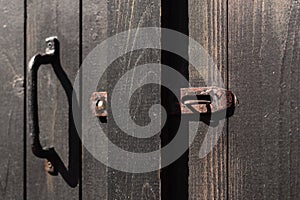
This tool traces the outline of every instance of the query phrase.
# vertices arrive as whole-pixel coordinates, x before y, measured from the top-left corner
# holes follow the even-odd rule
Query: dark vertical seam
[[[187,150],[187,180],[188,178],[187,185],[187,194],[188,200],[190,195],[189,193],[190,187],[189,183],[190,169],[189,160],[190,162],[190,145]],[[189,5],[189,1],[186,1],[186,22],[185,26],[186,30],[186,35],[189,39],[190,36],[189,25],[189,12],[190,14]],[[188,40],[187,49],[187,59],[188,57],[187,64],[187,69],[188,67],[186,74],[187,72],[186,77],[187,80],[190,84],[190,76],[189,69],[190,65],[189,56],[189,49],[190,45]],[[189,131],[188,134],[189,136]],[[188,124],[189,126],[189,123]]]
[[[226,122],[226,161],[226,183],[226,199],[229,200],[229,167],[230,163],[229,154],[230,156],[229,149],[230,142],[229,139],[230,139],[229,134],[230,134],[229,129],[229,119],[227,119]],[[226,71],[226,78],[227,76],[226,83],[226,88],[229,89],[229,0],[227,0],[226,3],[226,62],[227,66]]]
[[[80,69],[82,62],[82,54],[83,50],[82,45],[82,35],[83,11],[83,7],[82,9],[83,4],[83,0],[79,0],[79,69]],[[80,141],[79,146],[79,155],[77,156],[80,156],[79,161],[80,162],[79,165],[79,200],[82,200],[82,163],[82,145]],[[79,107],[81,111],[81,104],[82,100],[81,98],[82,94],[81,91],[81,87],[79,89]],[[82,84],[82,74],[80,70],[79,71],[79,79],[80,87]],[[81,134],[82,130],[80,125],[80,131],[79,129],[78,134]]]
[[[23,85],[24,93],[24,104],[23,125],[24,132],[23,133],[23,199],[26,200],[27,198],[27,165],[26,167],[27,161],[27,157],[26,153],[27,147],[27,103],[27,0],[24,0],[24,31],[23,36],[24,44],[23,48],[24,64],[24,87]]]
[[[182,160],[177,160],[173,163],[166,167],[161,170],[161,199],[168,199],[176,200],[174,199],[186,200],[188,199],[189,191],[188,179],[189,173],[189,165],[188,167],[189,159],[189,149],[179,158]],[[161,20],[161,24],[162,28],[165,28],[180,32],[188,36],[189,32],[188,1],[172,0],[174,1],[163,0],[161,3],[162,11]],[[170,67],[176,70],[184,76],[188,81],[189,77],[188,69],[189,65],[188,60],[184,61],[176,55],[172,54],[166,51],[161,51],[161,63]],[[167,90],[161,87],[161,104],[166,108],[167,112],[169,112],[175,109],[176,100],[167,92]],[[172,140],[172,135],[176,130],[174,125],[169,122],[165,122],[168,124],[162,128],[161,135],[161,142],[162,146]],[[182,167],[185,174],[180,176],[174,175],[174,168]],[[162,82],[169,81],[172,79],[167,76],[162,69]],[[180,88],[188,86],[186,85],[176,83],[178,88],[178,93]],[[174,192],[174,189],[179,185],[181,186],[180,190]],[[161,37],[162,41],[163,41],[166,36],[163,32]],[[181,183],[177,180],[182,180],[183,178],[186,183]],[[181,47],[186,49],[186,53],[188,54],[188,47]],[[162,46],[164,45],[162,42]],[[160,159],[164,159],[163,157]]]

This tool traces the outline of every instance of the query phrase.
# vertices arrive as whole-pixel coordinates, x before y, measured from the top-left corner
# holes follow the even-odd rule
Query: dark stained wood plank
[[[109,1],[111,2],[92,0],[85,0],[83,4],[83,59],[99,44],[104,40],[120,32],[135,28],[139,28],[147,26],[159,26],[160,17],[159,14],[160,5],[158,1],[148,1],[144,2],[136,1]],[[84,147],[83,151],[82,194],[83,199],[158,199],[160,195],[159,186],[159,172],[155,172],[144,174],[134,174],[121,172],[107,167],[98,161]],[[109,96],[110,95],[114,85],[125,72],[141,64],[156,62],[160,61],[160,55],[159,51],[140,51],[135,53],[129,53],[116,60],[109,68],[107,72],[99,81],[98,88],[99,91],[108,91]],[[143,88],[134,94],[131,110],[135,112],[134,116],[138,124],[143,125],[148,122],[148,108],[159,100],[159,86],[155,87],[149,87]],[[153,150],[152,143],[149,143],[131,138],[122,137],[122,132],[109,116],[107,124],[101,124],[103,130],[107,132],[109,139],[122,148],[130,151]],[[160,144],[159,137],[154,137],[154,144]],[[149,93],[153,94],[150,99],[145,97]],[[108,160],[113,159],[108,155]],[[106,51],[114,51],[109,49]],[[85,81],[85,76],[82,80]]]
[[[214,66],[208,65],[204,71],[199,72],[190,65],[190,84],[195,87],[211,86],[213,75],[213,68],[217,68],[219,71],[223,79],[224,85],[226,88],[227,58],[227,18],[226,1],[218,0],[207,1],[191,0],[189,3],[189,36],[201,44],[213,60]],[[227,143],[226,122],[224,125],[216,144],[210,153],[209,153],[203,158],[199,158],[199,152],[202,145],[208,145],[203,143],[208,130],[208,126],[202,122],[201,122],[198,128],[197,134],[189,152],[189,199],[226,199],[227,183],[227,175],[226,171],[227,167],[227,158],[226,153]],[[205,83],[204,79],[208,79],[209,81]]]
[[[23,156],[24,144],[23,140],[24,126],[24,69],[23,65],[24,61],[24,6],[23,1],[18,0],[8,1],[1,0],[0,3],[1,16],[0,33],[1,37],[0,42],[1,49],[0,58],[1,62],[0,75],[0,80],[1,84],[0,91],[1,98],[0,113],[0,125],[1,129],[0,152],[1,168],[0,175],[0,199],[23,199],[23,185],[24,161]]]
[[[41,141],[42,145],[46,147],[53,146],[63,164],[59,167],[63,169],[58,176],[51,176],[44,170],[45,160],[34,157],[31,151],[29,136],[27,141],[27,199],[79,199],[78,172],[78,168],[80,164],[80,149],[77,134],[69,119],[70,109],[66,93],[70,96],[71,88],[65,91],[50,65],[41,67],[39,73],[38,84],[40,132]],[[45,38],[52,36],[58,36],[60,41],[61,53],[61,62],[63,70],[66,72],[67,77],[62,77],[62,82],[66,86],[68,79],[72,84],[79,68],[79,2],[70,0],[66,1],[49,1],[33,0],[28,2],[27,9],[28,16],[27,23],[27,60],[37,53],[43,53],[45,50]]]
[[[99,44],[107,38],[107,28],[108,24],[107,17],[107,2],[100,0],[84,0],[83,3],[83,14],[82,12],[83,20],[82,24],[83,30],[83,41],[82,43],[83,51],[82,53],[83,59]],[[99,161],[93,157],[89,151],[83,146],[82,165],[82,199],[108,199],[107,194],[107,167]],[[100,78],[98,90],[101,91],[106,91],[107,81],[105,76]],[[107,124],[102,124],[103,131],[107,126]],[[84,77],[82,81],[86,81]]]
[[[299,65],[300,45],[299,41],[300,19],[300,1],[245,1],[239,0],[237,1],[229,1],[229,53],[230,87],[239,97],[240,105],[229,124],[229,151],[230,155],[229,176],[229,199],[299,199],[299,166],[300,162],[299,155],[300,138],[299,133],[299,108],[300,104],[299,99]]]
[[[114,0],[108,2],[108,36],[135,28],[154,26],[160,27],[160,1],[154,0],[139,1],[133,0]],[[121,172],[110,168],[108,171],[108,199],[122,200],[159,199],[160,193],[159,171],[138,174]],[[110,94],[114,86],[120,78],[127,71],[142,64],[151,63],[159,63],[160,59],[160,51],[150,50],[141,50],[132,53],[128,53],[115,61],[110,67],[107,74],[108,86],[108,91]],[[147,152],[159,149],[160,144],[159,133],[155,137],[144,139],[138,139],[133,137],[129,137],[118,128],[111,118],[108,118],[108,134],[109,138],[112,142],[125,150],[135,152]],[[132,97],[130,106],[132,117],[137,124],[144,126],[149,122],[148,110],[152,104],[160,103],[159,86],[149,85],[137,90]],[[131,92],[127,90],[119,91],[120,93]],[[108,156],[108,163],[113,158]],[[108,145],[108,151],[112,148]],[[127,47],[131,50],[131,45]],[[128,119],[123,118],[123,121]]]

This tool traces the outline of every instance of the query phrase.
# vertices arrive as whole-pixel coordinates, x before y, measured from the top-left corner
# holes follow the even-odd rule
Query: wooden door
[[[0,121],[1,133],[0,148],[1,152],[0,191],[0,199],[108,199],[179,200],[190,199],[300,199],[299,192],[300,161],[299,156],[300,139],[299,135],[300,103],[299,87],[300,23],[300,4],[298,0],[275,1],[265,0],[245,1],[239,0],[191,0],[187,1],[131,0],[78,0],[51,1],[31,0],[1,0],[1,66],[0,70],[1,90]],[[72,121],[70,103],[71,89],[62,86],[68,82],[73,83],[83,61],[98,44],[115,34],[135,28],[139,29],[152,26],[171,28],[188,35],[204,47],[215,63],[214,67],[220,71],[226,87],[236,94],[240,103],[233,116],[227,120],[216,145],[210,153],[203,158],[199,158],[199,150],[204,140],[208,125],[200,123],[195,140],[181,159],[170,167],[152,172],[138,174],[121,172],[108,167],[100,162],[83,146]],[[39,115],[41,142],[44,147],[54,146],[56,152],[59,157],[59,175],[53,176],[45,172],[45,160],[37,158],[32,154],[28,129],[27,89],[26,85],[29,59],[37,53],[44,52],[46,38],[55,35],[59,37],[61,52],[61,62],[65,75],[62,82],[50,66],[44,66],[40,69],[38,77]],[[114,62],[99,83],[99,90],[111,91],[114,85],[125,72],[145,63],[160,63],[169,64],[189,79],[191,85],[195,87],[206,86],[201,75],[185,61],[157,50],[147,50],[128,53]],[[174,101],[158,86],[147,86],[137,91],[132,99],[133,116],[138,124],[144,125],[148,123],[147,109],[154,103],[161,103],[166,107]],[[149,151],[153,148],[150,143],[130,137],[124,137],[114,122],[108,120],[107,124],[102,125],[113,142],[128,150]],[[173,123],[177,123],[179,119],[172,119],[162,132],[168,136],[173,133]],[[157,135],[152,142],[163,143],[171,139]],[[211,76],[212,70],[208,67],[206,76]],[[189,132],[187,122],[185,131]]]

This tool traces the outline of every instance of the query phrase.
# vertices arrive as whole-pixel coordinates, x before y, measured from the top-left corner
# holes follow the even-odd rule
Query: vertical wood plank
[[[88,0],[83,0],[83,60],[90,51],[107,38],[121,32],[129,29],[160,25],[160,2],[155,0],[139,1],[132,0],[120,1],[116,0],[112,1]],[[83,199],[151,199],[159,199],[160,194],[159,183],[159,172],[155,172],[143,174],[134,174],[121,172],[110,168],[108,168],[92,157],[88,150],[84,149],[83,158]],[[116,60],[108,69],[107,73],[103,76],[98,85],[99,91],[106,91],[111,94],[113,87],[124,73],[133,68],[141,64],[156,62],[160,61],[160,55],[159,51],[148,50],[129,53]],[[144,87],[135,93],[132,99],[131,108],[135,113],[133,117],[139,125],[145,125],[148,121],[148,108],[159,99],[159,86],[155,87]],[[111,141],[122,148],[129,151],[149,151],[154,150],[151,144],[134,138],[128,138],[118,127],[111,118],[108,118],[108,123],[102,127]],[[157,144],[160,142],[158,137],[153,137]],[[147,96],[148,92],[154,95],[149,98]],[[112,158],[108,154],[108,161]]]
[[[79,199],[78,172],[78,168],[80,161],[78,138],[77,133],[70,122],[70,107],[66,93],[70,94],[72,91],[65,91],[50,65],[41,67],[39,71],[38,86],[40,129],[41,144],[46,147],[53,146],[63,163],[61,167],[65,169],[63,173],[61,170],[59,176],[51,176],[45,170],[45,160],[34,157],[32,154],[29,139],[27,149],[27,199]],[[51,1],[29,0],[27,7],[28,18],[27,21],[27,60],[37,53],[43,53],[45,50],[45,38],[52,36],[58,36],[60,41],[61,55],[61,62],[63,70],[66,72],[67,77],[63,77],[63,84],[66,84],[69,80],[72,84],[79,67],[79,2],[70,0],[64,1]]]
[[[160,1],[156,0],[137,1],[137,0],[113,0],[108,2],[108,37],[115,34],[135,28],[154,26],[160,27]],[[126,173],[111,169],[108,169],[108,199],[121,200],[159,199],[160,193],[159,171],[155,171],[150,173],[144,173],[138,174]],[[159,63],[160,59],[160,51],[150,50],[141,50],[134,52],[128,53],[115,61],[110,67],[107,74],[108,84],[108,91],[110,94],[114,86],[123,74],[129,70],[142,64],[151,63]],[[145,152],[157,150],[160,144],[159,135],[151,138],[143,139],[138,139],[133,137],[129,137],[119,129],[113,120],[108,119],[108,134],[109,138],[112,142],[125,150],[133,152]],[[144,86],[136,91],[133,96],[130,104],[132,117],[137,124],[144,126],[149,123],[148,110],[152,104],[160,103],[159,92],[159,86]],[[119,93],[131,91],[125,90]],[[129,120],[124,118],[123,121]],[[111,158],[108,157],[109,163]],[[128,46],[129,49],[133,47]],[[110,152],[110,145],[108,149]]]
[[[300,87],[299,81],[300,45],[299,41],[300,19],[300,2],[296,0],[286,1],[273,1],[267,0],[245,1],[240,0],[236,1],[229,0],[229,44],[230,88],[236,93],[240,100],[240,105],[235,114],[230,121],[229,129],[230,133],[229,140],[230,161],[229,172],[229,199],[299,199],[299,165],[300,161],[299,154],[300,139],[299,134],[299,110],[300,100],[299,95]]]
[[[23,156],[24,144],[23,140],[24,126],[24,69],[23,65],[24,61],[24,5],[23,1],[17,0],[9,1],[1,0],[0,3],[1,16],[0,33],[1,37],[0,42],[1,49],[0,58],[2,67],[0,69],[0,80],[1,84],[0,91],[1,100],[0,109],[0,125],[1,129],[0,152],[1,167],[0,176],[0,199],[23,199],[23,193],[24,163]]]
[[[190,65],[190,84],[195,87],[211,86],[211,82],[204,82],[205,77],[209,80],[212,75],[212,67],[217,68],[221,74],[224,82],[224,86],[226,86],[227,76],[226,78],[227,68],[227,12],[226,5],[227,1],[217,0],[202,1],[196,0],[189,0],[189,33],[190,37],[197,41],[208,53],[213,60],[215,66],[207,66],[207,70],[201,71],[200,74]],[[199,158],[199,151],[202,144],[203,146],[204,139],[208,130],[208,126],[201,122],[195,139],[190,149],[189,158],[189,199],[226,199],[227,183],[227,163],[226,165],[227,158],[226,154],[227,142],[226,123],[216,145],[214,147],[212,151],[204,158]]]
[[[108,25],[107,16],[107,7],[108,9],[107,1],[99,0],[83,0],[82,16],[83,16],[82,28],[83,41],[82,45],[83,49],[82,55],[83,59],[99,44],[107,38]],[[105,200],[108,199],[107,192],[107,167],[99,161],[95,159],[87,149],[83,147],[82,168],[82,199],[101,199]],[[99,91],[107,91],[107,84],[105,74],[104,77],[99,77]],[[107,130],[107,124],[102,124],[102,128]],[[85,81],[83,77],[83,81]]]

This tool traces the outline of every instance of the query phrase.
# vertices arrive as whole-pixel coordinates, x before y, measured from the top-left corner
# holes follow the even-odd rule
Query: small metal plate
[[[90,104],[91,109],[94,115],[98,117],[107,117],[107,92],[94,92],[91,97],[90,100],[91,103]]]

